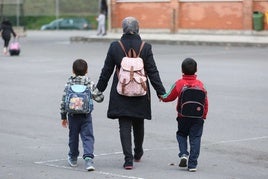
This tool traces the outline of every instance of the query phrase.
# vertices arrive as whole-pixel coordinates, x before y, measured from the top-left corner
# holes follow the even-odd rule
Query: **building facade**
[[[243,30],[247,31],[254,30],[253,25],[254,22],[253,13],[257,11],[263,13],[264,16],[263,21],[263,30],[268,30],[268,0],[109,0],[109,26],[112,31],[118,31],[121,27],[121,22],[124,17],[129,16],[133,16],[138,19],[143,30],[158,30],[176,33],[183,30]]]

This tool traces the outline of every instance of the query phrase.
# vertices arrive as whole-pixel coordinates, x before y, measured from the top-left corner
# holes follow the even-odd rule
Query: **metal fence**
[[[98,11],[99,4],[99,0],[0,0],[0,14],[6,16],[14,16],[18,14],[18,13],[23,16],[52,16],[57,14],[62,15],[88,15],[97,14],[99,10]]]

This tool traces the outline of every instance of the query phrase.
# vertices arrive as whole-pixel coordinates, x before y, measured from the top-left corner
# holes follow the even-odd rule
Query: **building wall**
[[[218,3],[212,2],[202,3],[192,2],[194,3],[188,2],[184,2],[180,4],[179,14],[180,18],[179,17],[180,24],[178,28],[195,29],[243,29],[242,17],[243,19],[243,8],[241,2],[216,2]]]
[[[117,29],[121,28],[121,22],[124,17],[129,16],[134,16],[139,20],[140,24],[143,29],[156,29],[165,30],[173,32],[184,29],[220,30],[252,30],[253,26],[253,20],[252,15],[254,11],[260,11],[264,13],[268,10],[268,0],[111,0],[110,3],[111,14],[110,15],[111,29]],[[265,21],[265,30],[268,30],[268,26]]]
[[[169,28],[169,24],[165,23],[170,21],[171,16],[170,15],[170,8],[169,3],[151,3],[144,5],[144,3],[129,3],[125,4],[123,3],[119,3],[117,7],[117,13],[116,17],[119,21],[125,17],[128,16],[134,16],[143,22],[147,22],[144,25],[148,28]],[[122,22],[119,22],[119,26],[120,24]]]

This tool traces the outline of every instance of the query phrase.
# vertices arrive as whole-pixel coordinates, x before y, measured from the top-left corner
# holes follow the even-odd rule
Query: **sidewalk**
[[[194,45],[210,45],[233,46],[249,46],[268,47],[268,31],[262,31],[258,32],[254,31],[213,31],[215,32],[207,31],[182,31],[174,34],[170,33],[162,33],[164,32],[156,33],[158,32],[150,33],[140,33],[142,39],[151,43],[173,44]],[[108,32],[106,36],[98,36],[92,31],[90,35],[84,36],[72,36],[70,39],[71,42],[82,42],[103,41],[109,41],[117,40],[121,37],[122,33]]]

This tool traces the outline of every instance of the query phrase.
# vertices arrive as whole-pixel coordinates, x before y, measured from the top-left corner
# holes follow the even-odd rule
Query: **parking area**
[[[198,63],[198,77],[206,84],[209,100],[209,114],[205,123],[199,160],[198,171],[193,173],[178,168],[178,148],[175,134],[177,129],[175,103],[162,103],[157,99],[156,94],[152,91],[152,112],[153,120],[145,122],[145,135],[144,148],[145,152],[141,162],[134,164],[134,170],[128,171],[123,169],[123,156],[119,136],[118,121],[107,119],[106,114],[109,97],[109,86],[104,93],[105,97],[104,102],[95,104],[95,109],[93,113],[93,120],[95,139],[95,172],[85,172],[83,160],[79,158],[79,165],[76,169],[69,167],[66,160],[68,149],[68,130],[61,127],[59,106],[65,82],[72,72],[71,66],[73,61],[78,58],[86,59],[89,66],[88,73],[93,81],[97,82],[109,45],[108,41],[96,41],[85,43],[70,43],[70,36],[88,36],[96,33],[92,31],[56,31],[50,32],[28,31],[26,37],[20,38],[21,48],[21,55],[12,57],[0,54],[0,146],[0,178],[7,179],[26,179],[33,178],[44,179],[51,178],[55,179],[68,178],[91,178],[102,179],[106,178],[149,179],[177,178],[190,179],[259,179],[268,178],[268,124],[266,112],[268,104],[268,100],[267,47],[196,46],[186,45],[153,44],[153,52],[163,83],[167,90],[181,76],[180,65],[184,58],[193,57]]]

